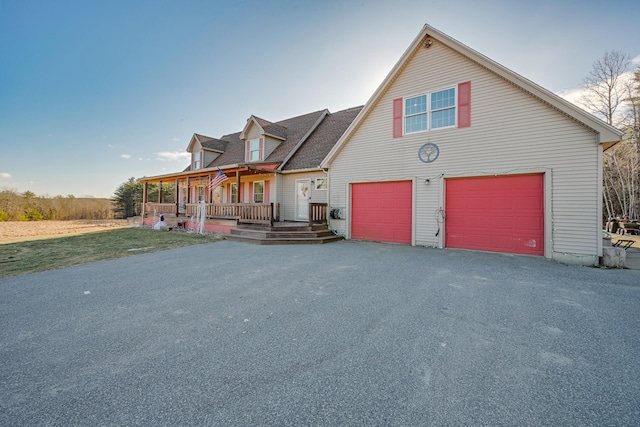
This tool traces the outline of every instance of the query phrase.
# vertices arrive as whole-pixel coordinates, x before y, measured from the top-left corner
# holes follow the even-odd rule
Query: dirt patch
[[[14,243],[19,242],[52,238],[69,236],[109,230],[128,227],[132,225],[127,219],[123,220],[88,220],[66,221],[52,221],[0,222],[0,244]]]

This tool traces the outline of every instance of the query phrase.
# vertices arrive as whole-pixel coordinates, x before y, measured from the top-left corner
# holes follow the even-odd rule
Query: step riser
[[[322,244],[340,241],[343,240],[342,237],[335,236],[331,237],[314,239],[258,239],[240,236],[229,235],[224,238],[228,240],[239,241],[262,245],[273,245],[296,244]]]
[[[231,231],[231,235],[236,236],[245,236],[249,237],[266,239],[293,238],[314,238],[329,237],[334,236],[332,232],[328,230],[320,232],[300,232],[286,233],[282,232],[278,233],[272,232],[263,232],[243,230],[233,229]]]
[[[256,225],[246,224],[239,224],[237,229],[242,230],[268,231],[282,232],[297,231],[319,231],[328,229],[326,225],[306,226],[272,226],[274,227]]]

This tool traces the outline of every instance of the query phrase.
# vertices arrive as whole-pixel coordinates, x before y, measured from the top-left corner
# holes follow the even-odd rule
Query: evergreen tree
[[[141,206],[143,198],[143,183],[138,179],[131,177],[129,180],[121,184],[115,191],[113,199],[115,206],[113,211],[125,218],[141,215]]]

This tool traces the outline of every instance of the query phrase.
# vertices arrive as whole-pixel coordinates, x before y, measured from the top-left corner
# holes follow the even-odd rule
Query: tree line
[[[132,177],[117,187],[112,198],[82,198],[71,195],[50,197],[37,196],[31,191],[20,193],[14,190],[7,189],[0,191],[0,221],[29,221],[52,220],[85,220],[122,219],[140,215],[143,198],[143,183],[138,179]],[[175,184],[163,184],[163,203],[175,203]],[[149,183],[148,188],[149,192],[148,197],[148,202],[158,202],[158,185]]]
[[[114,205],[112,199],[98,198],[81,198],[73,196],[40,197],[29,191],[21,193],[11,190],[1,190],[0,195],[0,221],[25,221],[58,220],[110,219],[114,218]]]

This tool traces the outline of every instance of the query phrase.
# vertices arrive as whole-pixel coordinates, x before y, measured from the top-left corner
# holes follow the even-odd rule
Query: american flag
[[[228,180],[228,177],[223,173],[221,169],[219,169],[217,175],[211,179],[207,187],[210,190],[214,189],[220,185],[222,183],[227,180]]]

